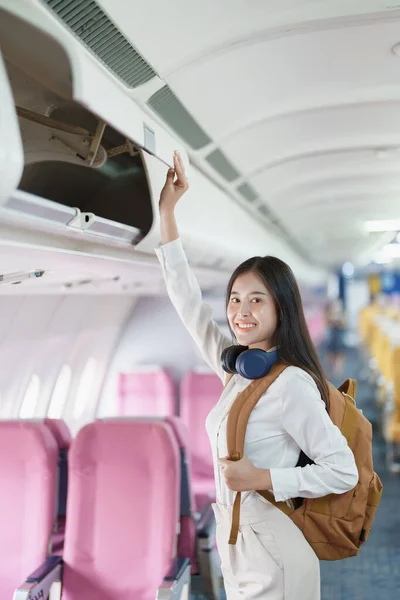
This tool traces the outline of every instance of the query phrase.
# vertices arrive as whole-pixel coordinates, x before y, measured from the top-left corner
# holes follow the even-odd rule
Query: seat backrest
[[[180,448],[181,470],[181,486],[180,509],[180,533],[178,539],[178,558],[190,558],[192,565],[192,573],[197,572],[196,541],[196,526],[195,517],[196,507],[192,484],[192,474],[191,461],[189,449],[188,431],[182,420],[178,417],[166,417],[165,421],[171,426]]]
[[[212,456],[209,442],[205,427],[205,422],[208,415],[212,408],[218,401],[223,389],[222,383],[218,376],[212,373],[203,373],[189,372],[183,379],[181,383],[180,394],[180,414],[182,419],[188,428],[192,461],[192,467],[194,474],[206,477],[214,478]]]
[[[129,373],[119,373],[119,394],[120,416],[164,416],[176,414],[176,397],[175,386],[169,373],[160,369],[152,371],[137,371]]]
[[[179,520],[180,474],[179,448],[170,426],[161,420],[128,419],[98,421],[84,427],[73,441],[69,456],[69,486],[64,556],[63,600],[111,600],[123,598],[127,600],[153,600],[157,589],[170,567],[176,551],[177,528]]]
[[[0,421],[0,594],[1,598],[12,598],[13,592],[47,558],[52,531],[55,509],[55,496],[58,450],[55,440],[45,425],[39,422],[9,421]]]
[[[184,471],[182,479],[184,490],[180,489],[185,493],[181,494],[181,514],[190,514],[194,507],[194,497],[192,491],[191,480],[192,470],[190,456],[188,456],[189,440],[188,429],[181,419],[181,418],[173,416],[164,417],[164,421],[170,425],[176,438],[180,450],[181,460],[181,469]]]

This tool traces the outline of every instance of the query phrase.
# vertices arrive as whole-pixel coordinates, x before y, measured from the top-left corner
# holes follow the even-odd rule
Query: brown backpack
[[[370,423],[357,408],[355,403],[356,381],[349,379],[338,390],[329,382],[330,418],[341,431],[354,455],[359,475],[359,481],[354,489],[342,494],[332,494],[314,499],[295,499],[294,505],[298,507],[292,510],[286,502],[276,502],[273,495],[265,490],[257,492],[289,516],[300,529],[320,560],[337,560],[357,555],[361,546],[366,540],[370,532],[373,519],[381,498],[383,486],[377,474],[373,471],[372,452],[372,428]],[[244,453],[244,442],[247,423],[251,412],[263,394],[288,365],[281,362],[274,365],[269,374],[262,378],[252,381],[243,392],[238,395],[229,412],[227,426],[227,440],[228,452],[231,460],[240,460]],[[229,543],[236,544],[240,518],[241,493],[237,492],[233,508],[231,533]]]

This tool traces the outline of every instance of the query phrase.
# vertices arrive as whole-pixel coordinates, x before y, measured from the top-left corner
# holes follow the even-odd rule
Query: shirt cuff
[[[155,252],[159,260],[162,264],[167,264],[173,267],[187,261],[186,255],[184,251],[181,239],[177,237],[177,239],[162,245],[154,249]]]
[[[272,483],[273,492],[276,502],[284,501],[298,497],[300,487],[298,478],[300,467],[295,467],[293,468],[274,468],[270,469],[270,475]]]

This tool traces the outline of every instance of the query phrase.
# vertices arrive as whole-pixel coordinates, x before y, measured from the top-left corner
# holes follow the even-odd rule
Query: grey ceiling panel
[[[148,104],[176,133],[195,150],[198,150],[211,142],[211,139],[197,123],[167,85],[159,90],[148,100]]]
[[[210,154],[206,157],[206,161],[225,179],[229,182],[233,181],[239,177],[239,173],[236,169],[221,150],[217,149]]]
[[[240,194],[247,200],[250,202],[254,202],[257,198],[258,196],[254,189],[251,185],[246,182],[242,184],[237,188],[237,189]]]
[[[273,216],[269,208],[266,205],[262,205],[258,207],[258,211],[263,215],[269,218],[274,221],[276,220]]]

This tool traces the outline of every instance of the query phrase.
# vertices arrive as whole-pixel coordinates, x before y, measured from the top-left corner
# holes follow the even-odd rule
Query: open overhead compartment
[[[168,165],[172,165],[173,150],[178,148],[187,164],[187,156],[183,147],[140,109],[121,86],[54,16],[46,7],[39,3],[12,4],[0,1],[0,41],[5,64],[1,91],[7,111],[2,139],[2,152],[13,150],[19,149],[19,167],[2,193],[0,203],[2,214],[20,219],[39,219],[39,226],[56,226],[78,230],[86,235],[110,238],[117,242],[135,245],[148,234],[156,217],[150,194],[142,155],[147,152],[161,162],[164,173]],[[25,157],[22,161],[21,140]]]
[[[184,147],[148,115],[146,115],[130,97],[127,90],[97,58],[83,46],[66,26],[55,17],[54,13],[43,3],[38,0],[32,0],[28,3],[15,2],[11,3],[6,0],[0,0],[0,37],[3,54],[15,65],[53,92],[85,108],[100,120],[104,120],[110,127],[121,133],[139,147],[152,154],[167,165],[172,166],[173,149],[178,149],[187,163],[187,156]]]

